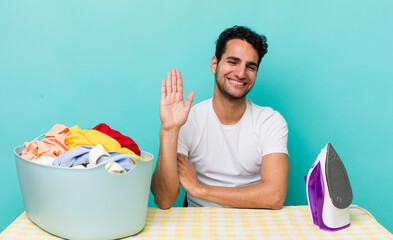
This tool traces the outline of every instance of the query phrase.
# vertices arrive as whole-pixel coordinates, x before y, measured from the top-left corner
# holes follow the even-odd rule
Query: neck
[[[218,118],[222,124],[227,125],[231,125],[235,124],[240,121],[246,109],[246,97],[244,97],[240,99],[229,99],[221,94],[222,93],[217,93],[216,89],[213,98],[213,108]]]

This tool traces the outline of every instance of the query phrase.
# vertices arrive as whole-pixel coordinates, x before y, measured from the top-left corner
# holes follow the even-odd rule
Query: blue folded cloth
[[[74,167],[80,165],[89,163],[88,157],[90,150],[94,147],[82,145],[72,149],[57,157],[52,161],[52,166],[67,167],[67,168]],[[129,171],[134,167],[134,163],[128,158],[124,158],[116,161],[115,162],[122,166],[125,171]],[[124,154],[120,152],[112,151],[107,153],[111,156],[101,156],[97,161],[97,165],[104,162],[113,157]]]

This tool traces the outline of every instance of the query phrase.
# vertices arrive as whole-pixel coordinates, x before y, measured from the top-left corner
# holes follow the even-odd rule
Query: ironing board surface
[[[393,235],[363,210],[355,207],[350,209],[351,227],[335,232],[326,232],[321,230],[313,224],[309,213],[308,206],[288,206],[279,211],[271,210],[242,209],[222,208],[172,208],[168,210],[163,210],[156,208],[149,208],[145,228],[138,234],[127,239],[393,239]],[[0,239],[60,239],[41,229],[29,220],[26,213],[22,213],[19,217],[4,230],[0,235]]]

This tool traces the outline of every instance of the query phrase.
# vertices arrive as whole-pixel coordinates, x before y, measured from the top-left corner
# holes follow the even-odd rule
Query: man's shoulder
[[[278,121],[282,122],[283,120],[285,123],[285,120],[281,114],[277,111],[270,107],[257,105],[258,104],[253,103],[251,100],[247,99],[247,103],[248,105],[253,118],[257,121],[255,122],[263,123],[268,120]]]
[[[210,106],[211,106],[212,98],[208,98],[210,99],[207,99],[198,103],[191,107],[191,113],[196,113],[196,112],[200,113],[201,112],[208,111]]]
[[[265,114],[269,115],[274,114],[279,114],[279,112],[275,110],[270,107],[266,106],[261,106],[254,103],[249,99],[247,99],[247,103],[250,110],[255,113],[260,114]]]

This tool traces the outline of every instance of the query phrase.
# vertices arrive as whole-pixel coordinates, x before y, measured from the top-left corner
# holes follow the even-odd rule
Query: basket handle
[[[122,159],[131,158],[135,160],[139,159],[139,158],[133,155],[129,154],[121,154],[110,158],[105,161],[104,161],[99,164],[96,165],[100,165],[105,164],[112,161],[116,161]]]

